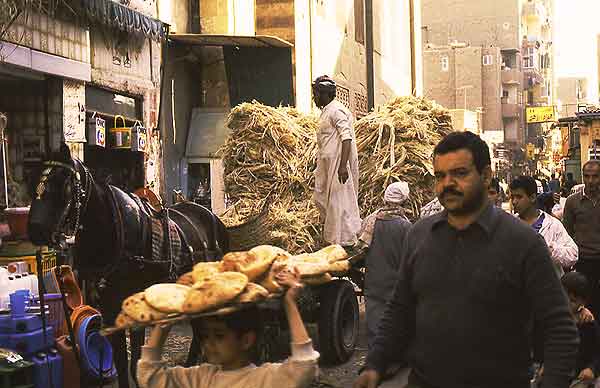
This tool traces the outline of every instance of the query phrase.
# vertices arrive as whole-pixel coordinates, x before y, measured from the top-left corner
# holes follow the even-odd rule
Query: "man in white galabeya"
[[[320,76],[313,83],[313,97],[316,104],[322,111],[317,135],[318,149],[315,179],[314,199],[324,222],[323,237],[326,243],[350,246],[354,244],[361,227],[361,223],[358,205],[358,157],[355,134],[353,128],[353,118],[349,110],[341,103],[335,99],[336,93],[336,82],[328,76]]]

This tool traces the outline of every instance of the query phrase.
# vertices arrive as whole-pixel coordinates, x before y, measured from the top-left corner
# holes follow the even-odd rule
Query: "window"
[[[527,104],[529,105],[533,104],[534,100],[534,94],[532,90],[528,90],[527,93]]]
[[[447,56],[443,56],[441,59],[441,65],[442,71],[447,72],[449,69],[449,59]]]
[[[483,56],[483,65],[485,66],[492,65],[493,63],[493,56],[489,54]]]
[[[502,97],[504,98],[508,98],[509,96],[509,91],[507,90],[503,90],[502,93]]]
[[[535,59],[536,53],[534,48],[532,47],[528,47],[525,53],[526,54],[523,58],[523,67],[526,68],[531,68],[535,67],[536,62]]]
[[[357,43],[364,44],[365,42],[365,13],[364,0],[354,0],[354,7],[355,29],[355,39]]]

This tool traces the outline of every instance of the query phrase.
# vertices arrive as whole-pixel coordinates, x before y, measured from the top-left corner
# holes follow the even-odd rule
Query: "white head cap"
[[[386,188],[384,196],[384,202],[392,204],[401,204],[405,202],[409,197],[410,191],[408,183],[403,181],[398,181],[400,182],[395,182],[391,184]]]

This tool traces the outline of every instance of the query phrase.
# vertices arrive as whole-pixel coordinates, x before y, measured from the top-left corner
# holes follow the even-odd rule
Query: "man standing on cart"
[[[316,104],[322,111],[317,136],[318,149],[315,179],[314,199],[324,222],[323,237],[325,242],[331,244],[339,244],[343,246],[352,246],[355,242],[361,226],[361,222],[358,205],[358,156],[352,114],[344,105],[335,99],[336,93],[336,82],[328,76],[320,76],[313,83],[313,97]]]

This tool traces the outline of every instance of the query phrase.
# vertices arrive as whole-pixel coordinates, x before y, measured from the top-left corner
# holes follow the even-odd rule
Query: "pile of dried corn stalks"
[[[248,222],[258,215],[265,206],[266,211],[260,214],[260,219],[254,222],[253,236],[247,236],[248,239],[261,237],[259,241],[239,241],[242,236],[232,236],[234,248],[244,248],[248,244],[253,246],[257,243],[277,245],[291,252],[310,250],[316,247],[319,234],[318,211],[311,200],[314,179],[312,174],[315,164],[317,118],[304,115],[292,108],[275,108],[255,102],[242,104],[232,109],[227,124],[232,131],[226,142],[219,152],[224,161],[225,187],[230,207],[223,217],[226,225],[233,226]]]
[[[360,182],[359,187],[359,203],[362,215],[365,216],[383,205],[383,193],[388,184],[401,180],[408,182],[410,187],[410,206],[413,217],[418,216],[420,207],[433,198],[433,176],[432,157],[433,149],[441,138],[452,131],[451,117],[448,110],[427,99],[408,96],[397,98],[378,108],[357,122],[355,126],[359,159]]]
[[[231,111],[227,124],[232,132],[219,152],[224,161],[225,175],[225,187],[230,207],[223,217],[225,224],[231,227],[233,248],[241,249],[259,244],[274,244],[291,252],[312,251],[320,244],[319,214],[311,198],[314,185],[313,173],[316,159],[316,135],[318,124],[316,117],[304,115],[291,108],[275,108],[254,102],[241,104]],[[360,168],[359,204],[364,217],[381,206],[385,189],[388,184],[400,179],[409,182],[411,189],[411,206],[414,215],[418,215],[418,208],[432,198],[431,154],[441,137],[452,130],[449,111],[423,98],[401,97],[383,105],[355,124]]]

